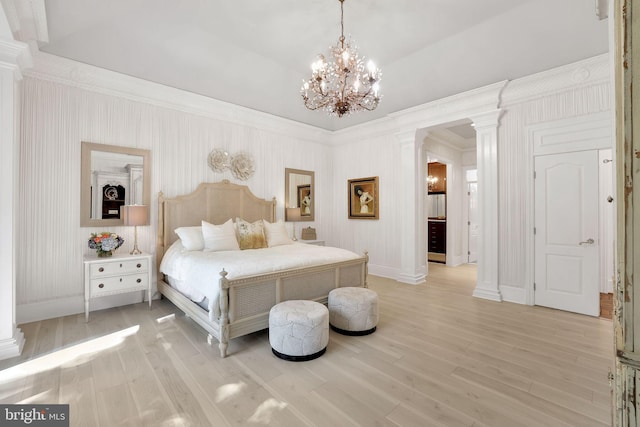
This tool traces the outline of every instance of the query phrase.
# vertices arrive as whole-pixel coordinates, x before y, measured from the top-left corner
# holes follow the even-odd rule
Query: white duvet
[[[173,279],[171,285],[192,300],[199,303],[208,297],[208,306],[210,317],[217,313],[220,271],[224,270],[228,273],[227,278],[234,279],[295,268],[314,266],[355,259],[360,256],[352,252],[344,249],[299,243],[278,246],[269,248],[244,250],[208,252],[202,251],[186,251],[179,239],[167,250],[160,264],[160,271]]]

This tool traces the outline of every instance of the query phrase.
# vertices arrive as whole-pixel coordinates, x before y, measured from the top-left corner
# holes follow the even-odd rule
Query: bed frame
[[[227,273],[223,270],[218,278],[211,277],[212,286],[219,286],[220,316],[210,320],[208,312],[166,283],[162,273],[158,272],[158,291],[208,332],[208,342],[211,346],[214,337],[218,340],[221,357],[226,357],[228,345],[230,339],[268,328],[268,318],[270,309],[279,302],[294,299],[312,300],[326,304],[329,291],[334,288],[351,286],[367,287],[367,272],[368,254],[353,260],[318,266],[290,269],[262,275],[258,275],[232,280],[226,278]],[[161,191],[159,195],[157,262],[158,267],[166,249],[179,237],[173,231],[180,226],[200,226],[201,220],[220,225],[229,219],[239,217],[251,222],[262,219],[275,223],[276,200],[263,200],[253,195],[247,186],[233,184],[225,180],[219,183],[201,183],[193,193],[173,198],[165,198]]]

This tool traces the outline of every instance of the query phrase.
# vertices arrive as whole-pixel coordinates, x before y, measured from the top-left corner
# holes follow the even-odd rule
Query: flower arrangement
[[[100,233],[92,233],[88,241],[88,246],[92,249],[96,249],[98,257],[107,257],[112,256],[114,250],[118,248],[124,243],[124,239],[114,233],[108,232],[102,232]]]

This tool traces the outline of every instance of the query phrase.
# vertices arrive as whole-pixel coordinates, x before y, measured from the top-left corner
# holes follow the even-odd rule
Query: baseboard
[[[455,256],[447,255],[446,264],[448,266],[452,267],[456,267],[463,264],[464,263],[462,257],[463,256]]]
[[[511,286],[500,285],[500,293],[502,297],[503,301],[511,302],[521,304],[526,304],[526,299],[525,290],[522,288]]]
[[[18,305],[16,308],[16,315],[17,323],[20,324],[83,313],[84,313],[84,296],[75,296],[73,297],[61,298],[49,301],[27,304]],[[90,305],[90,312],[125,305],[139,303],[143,301],[143,291],[138,291],[129,293],[102,297],[91,300]]]
[[[409,275],[401,273],[399,269],[390,267],[368,264],[368,271],[371,276],[372,275],[386,278],[398,281],[398,282],[410,284],[417,284],[425,282],[425,274]]]
[[[387,278],[395,280],[399,273],[399,270],[396,268],[371,264],[368,264],[368,273],[371,275]]]

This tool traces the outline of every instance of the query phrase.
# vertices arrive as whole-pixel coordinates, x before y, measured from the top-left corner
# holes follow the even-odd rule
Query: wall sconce
[[[302,219],[301,214],[301,209],[299,208],[286,208],[286,214],[288,223],[289,222],[293,222],[293,235],[292,239],[293,241],[297,241],[295,230],[295,222],[297,222],[301,220]]]
[[[142,252],[138,249],[137,242],[137,225],[146,225],[148,217],[148,211],[147,206],[143,205],[122,205],[121,208],[121,216],[123,220],[124,225],[129,226],[134,226],[134,247],[130,254],[141,254]]]

